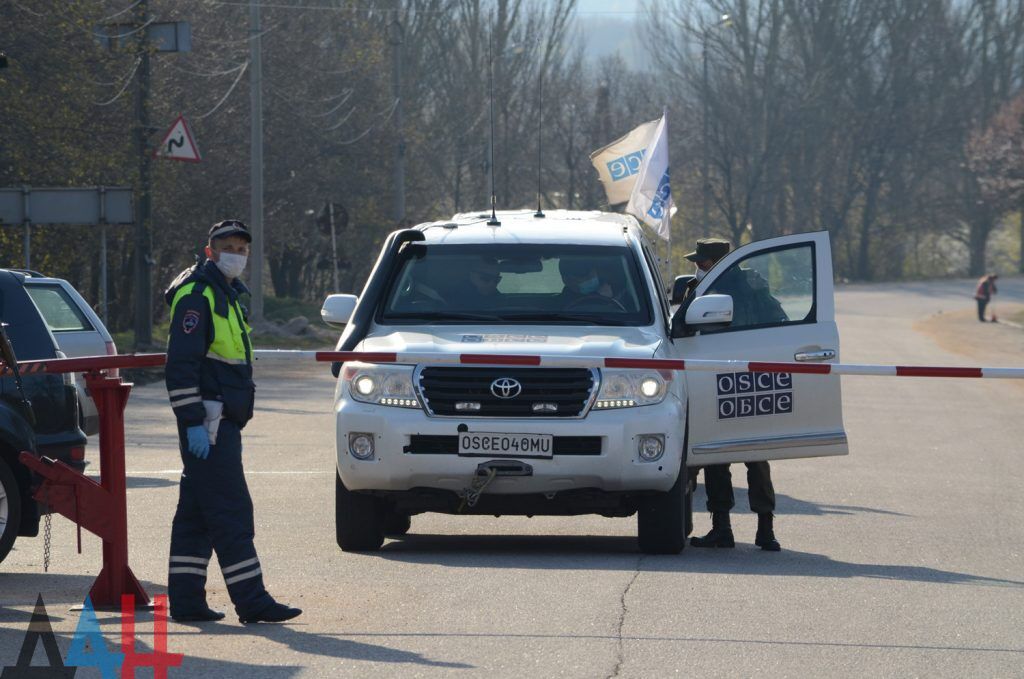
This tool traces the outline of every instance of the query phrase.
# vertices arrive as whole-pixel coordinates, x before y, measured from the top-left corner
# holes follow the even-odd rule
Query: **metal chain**
[[[461,513],[467,506],[471,508],[476,505],[484,491],[497,475],[497,468],[491,467],[488,472],[487,476],[475,476],[471,482],[470,487],[463,491],[462,496],[462,501],[458,511]]]
[[[51,538],[52,510],[49,500],[49,486],[44,482],[43,486],[44,494],[44,498],[43,502],[46,512],[44,519],[43,559],[44,572],[48,572],[51,556]]]

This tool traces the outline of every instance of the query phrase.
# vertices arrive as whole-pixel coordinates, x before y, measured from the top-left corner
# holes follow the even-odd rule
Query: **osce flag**
[[[610,205],[623,203],[629,200],[645,154],[659,121],[655,120],[642,124],[624,136],[591,154],[590,158],[605,189]]]
[[[670,240],[669,221],[675,210],[671,195],[667,132],[667,113],[657,123],[653,137],[643,157],[626,210],[657,231],[658,236],[665,240]]]

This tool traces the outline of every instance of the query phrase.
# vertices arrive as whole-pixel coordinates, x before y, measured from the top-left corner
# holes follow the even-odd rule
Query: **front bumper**
[[[402,491],[426,488],[460,492],[466,490],[480,465],[495,459],[520,459],[496,457],[461,457],[453,452],[425,454],[409,449],[414,437],[455,437],[463,424],[469,431],[517,434],[550,434],[556,437],[556,454],[550,459],[522,458],[533,470],[529,476],[497,476],[487,488],[487,494],[557,493],[570,490],[591,489],[614,492],[629,491],[668,491],[679,474],[684,438],[684,407],[671,392],[662,403],[650,406],[590,412],[584,419],[526,418],[429,418],[421,410],[369,405],[342,398],[336,402],[337,469],[345,486],[351,490]],[[600,454],[558,455],[558,437],[600,437]],[[665,437],[665,453],[655,462],[642,461],[638,453],[638,436],[658,433]],[[349,433],[372,433],[375,446],[375,457],[365,461],[354,458],[348,451]]]

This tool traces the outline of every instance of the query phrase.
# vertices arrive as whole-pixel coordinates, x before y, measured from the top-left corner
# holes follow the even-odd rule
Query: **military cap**
[[[730,242],[726,240],[715,238],[698,239],[695,251],[685,255],[685,259],[695,262],[705,260],[710,260],[716,262],[729,253],[731,246]]]

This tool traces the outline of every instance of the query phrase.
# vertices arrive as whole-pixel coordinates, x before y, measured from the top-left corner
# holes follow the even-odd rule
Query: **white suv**
[[[414,513],[637,516],[640,549],[652,553],[679,553],[690,530],[691,485],[685,468],[719,463],[846,454],[838,376],[827,375],[608,368],[604,359],[626,366],[630,359],[733,359],[757,361],[830,361],[839,359],[828,234],[797,234],[749,244],[723,258],[684,301],[674,326],[650,243],[633,217],[597,212],[550,211],[543,219],[525,211],[497,213],[499,225],[489,224],[489,215],[467,214],[390,235],[360,297],[332,294],[321,309],[325,322],[345,328],[337,349],[378,354],[377,361],[336,363],[337,465],[336,525],[338,546],[346,550],[375,550],[386,536],[407,532]],[[679,298],[687,277],[679,277],[674,288]]]

